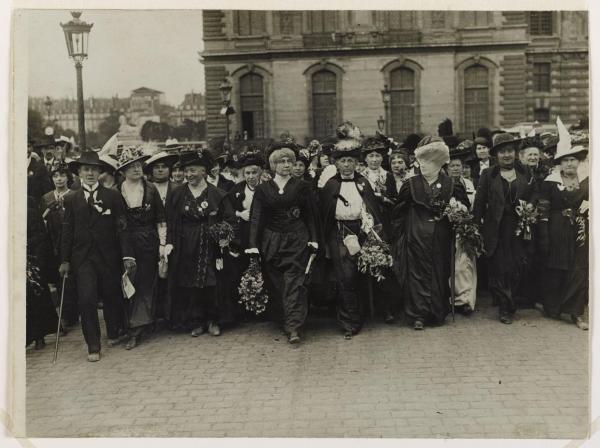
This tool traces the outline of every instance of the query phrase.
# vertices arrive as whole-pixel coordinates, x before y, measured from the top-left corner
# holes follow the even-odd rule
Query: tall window
[[[550,112],[548,108],[538,108],[534,110],[534,120],[539,122],[542,123],[546,123],[550,121]]]
[[[313,131],[316,138],[323,138],[333,135],[335,127],[338,123],[337,104],[337,74],[325,69],[317,72],[312,75],[312,97],[313,119]]]
[[[475,131],[481,127],[490,126],[489,119],[489,82],[488,69],[481,65],[475,65],[468,68],[464,71],[464,103],[465,131],[468,132]]]
[[[389,27],[390,30],[409,30],[415,28],[414,17],[414,12],[410,11],[391,11],[386,15],[388,15]]]
[[[253,73],[248,73],[240,78],[240,98],[242,131],[247,131],[249,139],[264,137],[264,106],[263,79],[260,75]]]
[[[462,22],[462,26],[468,27],[472,27],[487,26],[490,24],[490,12],[486,11],[462,11],[460,17]]]
[[[549,92],[551,89],[551,63],[533,63],[533,90],[537,92]]]
[[[529,18],[530,18],[529,29],[531,35],[553,35],[553,17],[551,11],[537,11],[535,12],[531,11]]]
[[[391,132],[394,137],[406,137],[407,135],[416,131],[415,126],[415,75],[413,70],[406,68],[397,68],[390,73],[391,107]]]
[[[432,11],[431,14],[431,25],[433,29],[441,29],[445,28],[446,24],[446,11]]]
[[[336,17],[336,11],[311,11],[309,16],[310,20],[310,28],[311,32],[315,33],[319,33],[330,32],[335,31]]]
[[[260,35],[266,33],[266,28],[265,11],[237,11],[235,16],[236,20],[235,27],[238,35],[243,36],[247,36]]]

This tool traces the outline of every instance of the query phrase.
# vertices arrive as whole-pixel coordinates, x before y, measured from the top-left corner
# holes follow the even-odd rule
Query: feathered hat
[[[576,157],[581,160],[587,155],[588,151],[583,145],[571,146],[571,136],[559,117],[557,117],[557,125],[559,140],[557,144],[557,151],[554,158],[554,163],[559,164],[561,159],[565,157]]]
[[[349,121],[343,123],[336,128],[337,141],[332,149],[331,156],[335,158],[346,157],[350,157],[359,158],[361,154],[362,138],[360,129]]]
[[[130,146],[123,149],[119,156],[118,161],[118,170],[123,172],[125,170],[132,164],[136,162],[143,162],[150,158],[150,155],[145,154],[142,148],[138,146]]]

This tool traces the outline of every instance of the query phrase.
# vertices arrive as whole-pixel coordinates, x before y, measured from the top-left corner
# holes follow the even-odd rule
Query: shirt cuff
[[[136,261],[135,260],[135,258],[133,257],[123,257],[123,261],[128,260]]]

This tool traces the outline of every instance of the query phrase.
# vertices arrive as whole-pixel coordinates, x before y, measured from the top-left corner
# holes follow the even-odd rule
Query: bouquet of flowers
[[[587,239],[587,232],[586,234],[588,216],[589,204],[588,200],[584,200],[581,205],[578,211],[577,217],[575,219],[575,223],[577,226],[577,236],[576,240],[579,247],[583,246]]]
[[[451,198],[446,208],[444,213],[448,218],[452,225],[456,235],[457,243],[464,252],[471,258],[475,258],[481,256],[484,252],[484,242],[477,225],[472,221],[473,217],[470,213],[465,205],[453,198]]]
[[[219,245],[220,252],[220,256],[216,260],[216,266],[217,270],[223,270],[223,252],[224,248],[229,246],[234,237],[234,229],[228,222],[222,221],[209,226],[209,232],[214,241]]]
[[[257,258],[251,258],[249,266],[243,274],[238,288],[239,296],[239,302],[246,310],[258,315],[265,311],[268,300],[268,296],[264,289],[264,282],[260,265]]]
[[[27,286],[30,287],[32,292],[37,296],[39,296],[42,290],[40,274],[40,270],[28,257],[26,265],[26,278]]]
[[[386,268],[392,267],[393,263],[390,246],[380,238],[375,229],[374,220],[371,214],[366,211],[364,207],[361,211],[361,230],[368,235],[364,244],[359,251],[358,260],[358,267],[361,273],[367,273],[380,281],[386,279],[383,273]]]
[[[515,209],[516,212],[520,219],[515,234],[517,236],[523,235],[523,240],[531,240],[532,236],[532,225],[536,224],[538,220],[540,214],[536,207],[532,204],[522,200],[519,200],[519,205]]]

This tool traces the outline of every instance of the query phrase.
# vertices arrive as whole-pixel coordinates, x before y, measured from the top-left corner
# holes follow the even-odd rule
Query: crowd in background
[[[58,329],[57,304],[63,296],[61,331],[66,332],[80,321],[90,361],[100,360],[101,336],[98,308],[102,307],[109,347],[123,343],[132,350],[163,321],[170,330],[219,336],[224,326],[258,318],[244,306],[240,281],[253,265],[258,267],[268,301],[260,318],[278,322],[292,344],[300,342],[308,313],[331,309],[346,340],[359,333],[369,311],[387,323],[402,320],[417,330],[443,323],[452,310],[468,316],[476,309],[477,291],[488,290],[502,323],[510,325],[518,307],[539,307],[551,319],[566,315],[579,329],[588,329],[585,314],[588,298],[588,216],[587,139],[576,140],[558,121],[558,135],[515,135],[482,127],[472,139],[461,141],[453,135],[429,136],[410,135],[400,144],[380,133],[366,138],[351,122],[338,126],[335,138],[302,146],[290,138],[241,153],[186,150],[174,140],[150,155],[138,147],[120,146],[112,157],[85,150],[75,161],[65,157],[71,143],[62,139],[28,143],[27,296],[27,343],[42,349],[45,337]],[[475,241],[481,240],[482,250],[474,254],[456,232],[448,207],[468,217]],[[372,271],[380,256],[390,260]],[[374,248],[370,259],[366,248]]]

